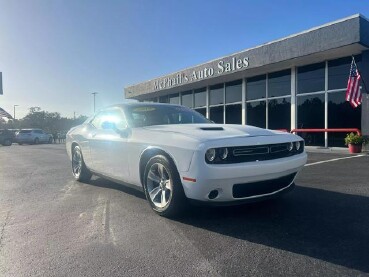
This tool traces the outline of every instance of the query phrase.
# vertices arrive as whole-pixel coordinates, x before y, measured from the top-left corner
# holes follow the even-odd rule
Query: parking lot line
[[[366,156],[368,155],[364,154],[359,154],[361,155],[350,156],[346,157],[338,158],[322,161],[306,164],[305,165],[305,166],[309,166],[314,165],[325,163],[332,162],[340,160],[355,158]]]

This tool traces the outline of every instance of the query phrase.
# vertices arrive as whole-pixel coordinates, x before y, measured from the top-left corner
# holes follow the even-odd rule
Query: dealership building
[[[353,15],[303,32],[251,48],[173,73],[134,85],[125,88],[125,98],[143,101],[179,104],[192,108],[217,123],[238,124],[247,124],[269,129],[324,128],[359,128],[365,136],[369,134],[369,20],[361,15]],[[346,89],[352,58],[354,57],[361,76],[360,88],[363,95],[362,105],[354,109],[345,99]],[[345,133],[302,133],[307,144],[326,147],[343,146]]]

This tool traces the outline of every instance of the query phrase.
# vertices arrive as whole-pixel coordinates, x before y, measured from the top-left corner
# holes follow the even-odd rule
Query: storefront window
[[[289,95],[291,94],[291,70],[289,69],[285,70],[268,74],[268,97],[275,97]]]
[[[205,117],[206,117],[206,108],[198,108],[193,110],[195,110],[195,111],[201,114]]]
[[[356,108],[352,108],[349,102],[345,101],[345,92],[337,92],[333,93],[328,93],[328,128],[357,128],[361,129],[361,106]],[[328,146],[333,147],[344,147],[344,141],[345,133],[328,133]]]
[[[247,79],[246,92],[246,99],[248,100],[252,100],[266,98],[266,75],[262,75],[260,76],[253,77]]]
[[[195,107],[201,107],[206,106],[206,88],[201,88],[203,89],[198,89],[194,91],[194,101]]]
[[[324,106],[325,98],[324,94],[317,94],[319,95],[297,96],[298,109],[297,114],[298,121],[297,127],[306,129],[307,128],[324,128]],[[299,133],[305,140],[306,145],[313,145],[324,146],[324,133]]]
[[[169,95],[169,103],[172,104],[179,104],[179,94],[173,94]]]
[[[166,94],[166,96],[163,96],[159,97],[159,102],[162,103],[169,103],[169,98]]]
[[[186,91],[188,92],[183,92],[182,95],[182,105],[191,108],[193,107],[193,96],[192,91]]]
[[[228,105],[225,107],[226,115],[226,124],[242,124],[242,105],[240,104],[237,104],[233,105]]]
[[[342,89],[347,87],[347,83],[351,66],[352,57],[346,57],[341,59],[333,60],[328,62],[328,88],[329,90],[338,89]],[[358,67],[359,69],[361,65],[361,56],[355,56],[355,61]]]
[[[250,125],[262,128],[266,128],[266,101],[254,101],[256,102],[251,102],[247,103],[247,107],[246,120],[247,124]]]
[[[224,104],[224,84],[218,84],[220,85],[211,86],[210,89],[210,105],[213,105]]]
[[[242,102],[242,80],[237,80],[237,81],[226,83],[225,87],[226,103]]]
[[[290,97],[286,98],[272,99],[268,101],[268,128],[273,130],[284,129],[290,130],[291,120],[291,108]]]
[[[305,93],[323,91],[325,90],[325,64],[324,62],[322,63],[314,64],[306,66],[300,67],[297,70],[297,92],[298,94]]]
[[[224,106],[218,106],[216,107],[211,107],[210,110],[210,119],[216,123],[224,124],[223,118]]]

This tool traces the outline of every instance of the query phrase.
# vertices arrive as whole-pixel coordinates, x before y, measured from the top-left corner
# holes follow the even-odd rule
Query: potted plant
[[[348,145],[350,153],[360,153],[362,150],[362,145],[366,143],[367,143],[367,139],[360,135],[359,135],[352,132],[348,134],[347,134],[345,138],[345,145]]]

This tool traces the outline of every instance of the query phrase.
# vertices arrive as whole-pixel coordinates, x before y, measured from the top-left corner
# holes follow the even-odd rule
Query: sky
[[[97,92],[96,99],[96,109],[124,101],[124,87],[167,74],[296,33],[358,13],[369,18],[369,0],[338,0],[304,1],[260,0],[256,1],[182,0],[104,0],[0,0],[0,71],[3,75],[3,95],[0,95],[0,106],[13,115],[13,108],[16,104],[16,118],[21,118],[27,114],[30,107],[37,107],[50,112],[58,112],[67,117],[93,114],[93,92]]]

